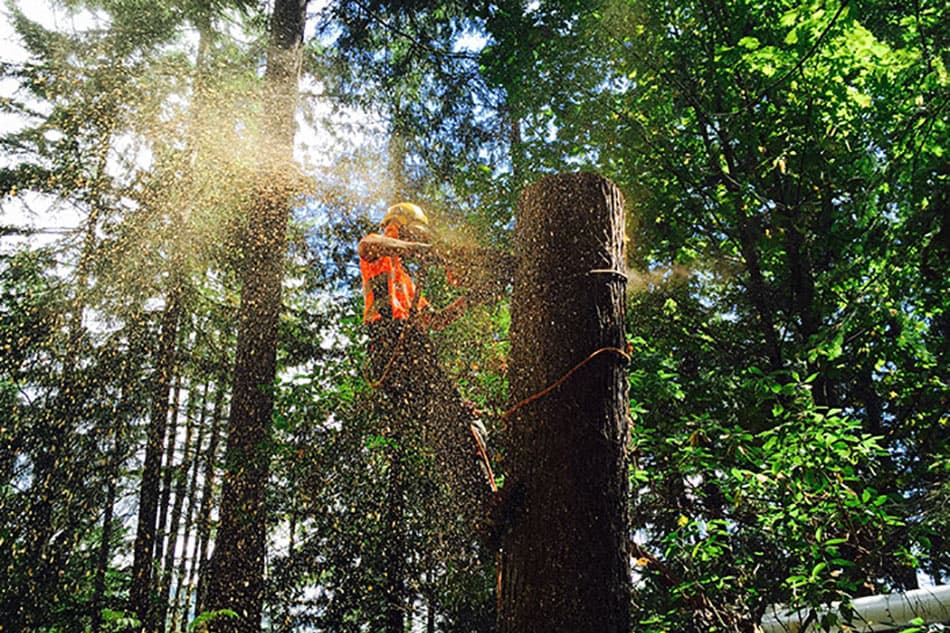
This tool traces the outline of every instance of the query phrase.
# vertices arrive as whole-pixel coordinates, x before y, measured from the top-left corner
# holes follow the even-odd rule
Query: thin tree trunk
[[[172,244],[173,253],[170,264],[171,280],[166,296],[166,306],[157,356],[156,374],[141,491],[137,532],[135,541],[129,605],[131,610],[137,613],[147,613],[152,585],[152,555],[155,547],[156,527],[156,510],[158,503],[162,445],[164,440],[168,397],[172,366],[176,353],[175,346],[182,309],[181,304],[184,287],[183,254],[178,240]],[[208,13],[199,12],[196,20],[199,32],[199,43],[196,61],[195,98],[190,115],[190,128],[187,139],[191,153],[184,190],[189,190],[188,182],[194,174],[192,166],[197,163],[200,146],[196,129],[204,113],[207,96],[203,80],[207,55],[211,42],[211,25]],[[184,232],[191,197],[186,193],[185,199],[173,202],[173,227]]]
[[[93,595],[90,602],[90,612],[92,619],[92,633],[99,633],[101,626],[101,618],[100,613],[105,591],[105,581],[111,550],[112,526],[117,487],[117,477],[110,475],[107,485],[107,496],[103,515],[101,540],[97,557],[96,573],[93,588]]]
[[[730,194],[730,199],[736,214],[740,249],[748,277],[748,295],[759,321],[770,369],[774,371],[780,370],[783,364],[781,347],[775,327],[775,317],[768,285],[763,272],[757,243],[761,232],[755,218],[750,217],[743,193],[739,184],[731,175],[739,172],[737,158],[728,134],[707,117],[707,113],[694,101],[693,110],[701,124],[700,128],[705,145],[711,173],[717,173]],[[724,160],[728,168],[720,166],[720,159]],[[715,135],[718,142],[713,140],[710,132]]]
[[[129,425],[126,411],[128,407],[132,376],[134,371],[129,362],[123,362],[120,375],[121,393],[117,401],[113,402],[112,419],[116,423],[108,429],[114,436],[112,450],[107,474],[106,493],[103,516],[101,539],[97,559],[97,565],[89,608],[92,633],[99,633],[102,624],[101,611],[106,591],[106,577],[112,554],[111,545],[114,515],[122,464],[126,457],[126,453],[129,443],[126,435]],[[142,335],[137,326],[133,324],[129,338],[133,340]],[[139,314],[131,319],[132,324],[141,323]]]
[[[815,283],[813,267],[800,226],[804,220],[796,207],[786,209],[783,221],[786,257],[789,271],[788,290],[791,312],[798,316],[800,343],[804,346],[808,345],[821,326],[821,319],[815,297]],[[816,404],[823,407],[835,406],[833,396],[834,390],[831,381],[819,362],[809,364],[809,372],[817,373],[812,390],[812,396]]]
[[[753,222],[748,213],[746,205],[740,193],[735,192],[732,196],[736,209],[741,251],[749,277],[748,288],[750,300],[758,316],[769,362],[770,370],[775,371],[781,370],[783,364],[781,347],[775,327],[775,319],[768,288],[768,284],[763,273],[757,245],[758,234],[753,227]]]
[[[276,372],[276,349],[290,198],[297,185],[297,171],[293,161],[293,148],[306,0],[276,0],[270,26],[270,38],[265,75],[264,139],[255,207],[249,218],[243,252],[241,305],[240,310],[219,529],[208,582],[208,606],[213,610],[232,609],[239,617],[214,619],[208,625],[213,632],[256,633],[260,630],[263,603],[266,527],[265,491],[269,476],[269,445],[273,398],[272,390]]]
[[[426,609],[427,614],[426,619],[426,633],[435,633],[436,629],[436,620],[435,601],[434,597],[430,596],[427,602]]]
[[[556,389],[517,408],[509,419],[511,443],[506,481],[509,519],[504,533],[499,623],[502,633],[569,631],[573,633],[626,633],[630,630],[628,553],[627,486],[624,452],[626,437],[626,379],[623,360],[625,275],[623,200],[615,185],[593,174],[564,174],[543,179],[526,189],[521,198],[515,238],[518,263],[512,306],[510,385],[512,402],[519,403],[556,382],[590,357]]]
[[[403,519],[405,502],[402,478],[402,449],[400,445],[400,439],[397,433],[390,457],[385,529],[386,535],[386,633],[405,633],[406,596],[404,564],[406,555]]]
[[[217,461],[220,436],[220,426],[223,419],[223,409],[226,390],[219,383],[215,401],[209,443],[204,462],[205,466],[203,474],[202,494],[199,509],[196,551],[191,572],[192,582],[197,574],[195,605],[195,613],[203,612],[206,603],[205,592],[207,581],[212,514]]]
[[[288,530],[288,555],[292,556],[296,546],[296,532],[299,512],[297,506],[296,489],[290,490],[291,502]],[[292,485],[296,485],[295,481]]]
[[[519,114],[506,103],[503,107],[504,119],[507,125],[507,136],[509,143],[509,151],[512,168],[512,181],[514,187],[511,193],[512,197],[521,187],[525,179],[523,166],[525,162],[525,153],[522,133],[521,120]]]
[[[181,609],[187,609],[187,602],[183,607],[181,601],[184,586],[189,580],[187,576],[188,566],[187,546],[191,540],[191,533],[197,498],[197,491],[201,449],[204,439],[207,414],[207,400],[210,383],[206,382],[203,390],[201,410],[198,423],[198,433],[190,463],[191,471],[188,492],[187,504],[183,524],[183,539],[184,547],[177,571],[177,581],[174,596],[171,603],[173,608],[172,619],[168,629],[173,632],[178,630],[179,623],[186,618]]]
[[[168,538],[168,512],[171,501],[172,484],[175,473],[175,456],[178,444],[177,439],[179,426],[182,385],[182,379],[179,375],[176,381],[171,404],[169,417],[171,424],[168,430],[168,439],[165,450],[164,466],[162,472],[162,478],[160,502],[160,512],[157,527],[157,537],[155,557],[157,563],[161,565],[166,548],[165,543]],[[162,569],[159,567],[155,571],[160,579]]]
[[[168,611],[169,594],[175,565],[175,557],[178,540],[178,533],[181,526],[181,518],[188,481],[188,472],[190,468],[190,453],[196,453],[197,449],[191,446],[195,428],[203,422],[198,419],[197,408],[204,409],[207,395],[207,384],[205,384],[200,400],[193,398],[194,392],[189,389],[189,403],[186,414],[186,429],[181,460],[178,465],[173,467],[175,483],[175,498],[167,531],[167,537],[155,621],[161,630],[165,630]],[[186,558],[183,552],[182,559]]]
[[[163,315],[156,356],[156,364],[153,378],[150,414],[146,443],[146,451],[140,488],[138,516],[134,546],[128,609],[144,620],[148,616],[153,588],[153,555],[155,550],[156,526],[160,496],[161,465],[164,448],[168,415],[168,404],[175,361],[178,326],[181,315],[181,280],[179,275],[175,274],[166,296],[166,307]]]
[[[207,87],[207,61],[213,38],[210,10],[199,9],[194,16],[195,25],[199,33],[199,38],[195,63],[194,86],[194,98],[191,104],[189,115],[189,127],[186,139],[188,141],[186,175],[182,189],[185,199],[180,202],[182,220],[190,213],[191,203],[191,193],[194,187],[196,171],[195,166],[201,163],[201,154],[203,147],[201,140],[201,129],[206,115],[210,97]],[[205,382],[201,403],[201,412],[199,426],[199,434],[192,460],[193,467],[189,492],[187,516],[185,520],[185,547],[187,548],[198,467],[200,460],[198,456],[204,431],[204,423],[206,412],[208,382]],[[174,631],[178,614],[178,602],[184,577],[187,556],[184,551],[180,563],[173,607],[173,620],[170,630]],[[167,607],[167,595],[171,572],[170,563],[166,563],[162,592],[162,611]],[[181,496],[176,496],[176,505]],[[186,442],[185,455],[189,447]],[[171,546],[173,555],[175,546]],[[164,617],[160,620],[164,623]]]
[[[106,589],[106,575],[111,554],[112,525],[117,494],[117,487],[124,450],[122,439],[124,429],[122,425],[114,430],[115,436],[109,470],[107,476],[107,489],[103,515],[101,539],[97,556],[96,571],[93,586],[93,593],[90,603],[90,611],[93,633],[99,633],[101,626],[101,618],[100,613]]]

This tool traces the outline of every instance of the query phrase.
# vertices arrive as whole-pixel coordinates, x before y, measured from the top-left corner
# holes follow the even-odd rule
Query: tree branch
[[[762,91],[759,95],[749,102],[748,107],[752,107],[768,95],[768,93],[786,81],[794,74],[800,70],[808,59],[815,54],[821,44],[848,4],[848,0],[842,0],[842,1],[836,12],[814,43],[809,49],[798,61],[795,65]]]

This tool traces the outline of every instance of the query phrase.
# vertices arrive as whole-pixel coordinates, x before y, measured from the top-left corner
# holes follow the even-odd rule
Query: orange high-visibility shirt
[[[370,323],[383,318],[378,308],[372,287],[371,280],[380,275],[387,274],[388,298],[393,318],[404,319],[408,317],[412,307],[415,294],[415,287],[409,275],[402,266],[400,256],[385,256],[372,261],[360,258],[360,267],[364,297],[364,312],[363,319],[364,323]],[[421,296],[418,307],[424,307],[429,303]]]

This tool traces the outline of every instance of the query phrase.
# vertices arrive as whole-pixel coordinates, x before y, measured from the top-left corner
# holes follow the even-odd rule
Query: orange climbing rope
[[[628,349],[624,350],[617,347],[610,346],[606,346],[594,351],[583,360],[577,364],[555,382],[532,395],[525,398],[504,412],[499,418],[503,420],[506,419],[519,409],[528,404],[545,396],[565,382],[577,371],[587,364],[594,358],[601,354],[609,352],[617,354],[629,362],[631,360],[630,353],[629,344]]]
[[[399,354],[405,338],[406,333],[411,324],[410,319],[406,319],[388,360],[378,379],[374,380],[370,377],[364,363],[362,370],[363,376],[369,386],[374,390],[378,389],[386,379],[393,365],[395,360]]]
[[[543,397],[558,387],[571,377],[574,373],[600,354],[610,352],[617,354],[630,363],[631,358],[632,345],[628,342],[625,349],[611,346],[606,346],[596,350],[572,368],[555,382],[534,394],[522,400],[510,408],[500,416],[502,420],[506,419],[520,408]],[[591,269],[571,276],[572,278],[598,274],[613,275],[625,281],[627,277],[625,272],[611,268],[604,268],[600,269]]]

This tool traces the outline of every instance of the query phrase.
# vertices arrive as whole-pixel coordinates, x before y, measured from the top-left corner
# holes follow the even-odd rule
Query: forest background
[[[0,269],[0,623],[5,631],[178,630],[207,622],[236,573],[261,595],[249,614],[217,609],[218,620],[262,621],[266,630],[494,631],[494,561],[457,517],[441,511],[448,491],[422,441],[404,439],[408,475],[394,494],[389,480],[395,443],[366,379],[356,244],[394,200],[424,203],[442,234],[467,245],[508,249],[519,192],[544,174],[585,169],[607,176],[624,191],[628,208],[629,457],[633,619],[636,631],[749,631],[771,604],[813,607],[843,600],[821,623],[847,617],[850,598],[948,582],[948,356],[947,17],[937,1],[505,0],[494,2],[339,0],[261,4],[248,0],[61,0],[42,15],[12,0],[4,13],[26,54],[3,62]],[[488,425],[500,475],[504,475],[508,304],[503,299],[477,307],[438,337],[445,365]],[[214,565],[215,542],[253,508],[251,547],[230,552],[234,570]],[[274,328],[258,331],[240,307],[257,290],[271,303]],[[238,402],[247,375],[270,377],[271,389]],[[437,304],[450,301],[455,291],[435,275],[426,291]],[[257,478],[221,487],[226,473],[246,470]],[[393,494],[405,501],[394,527]]]

